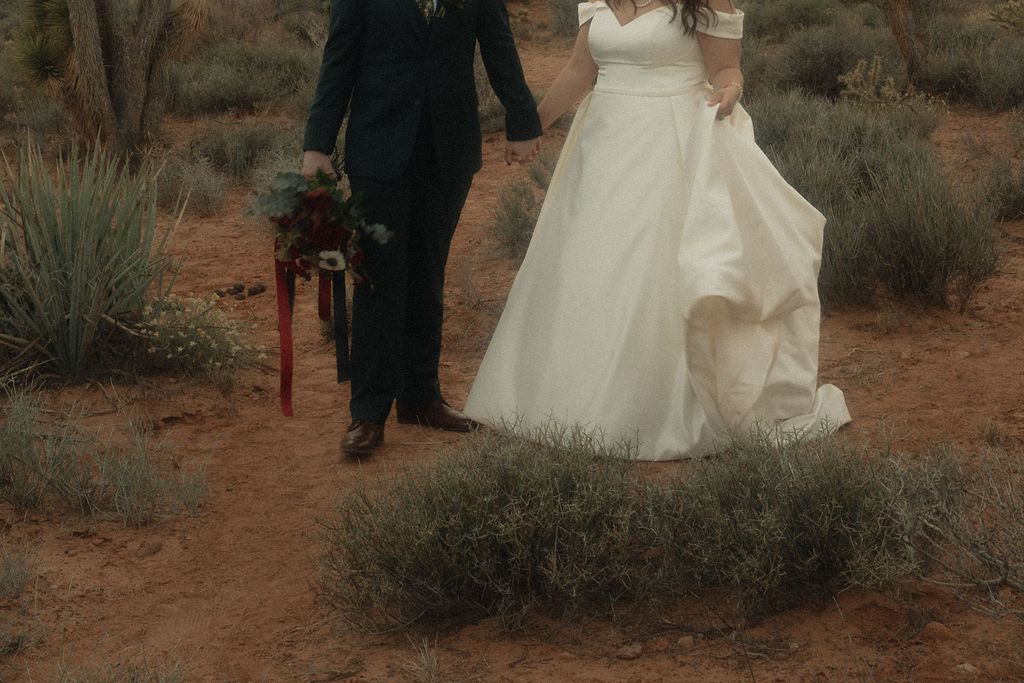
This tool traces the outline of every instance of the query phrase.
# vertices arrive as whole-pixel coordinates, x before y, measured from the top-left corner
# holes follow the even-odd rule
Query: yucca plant
[[[133,148],[141,144],[160,109],[160,89],[166,64],[186,46],[202,25],[208,12],[208,3],[203,0],[26,0],[26,19],[18,40],[17,62],[31,80],[47,86],[87,138],[99,135],[110,145],[120,150]]]
[[[164,251],[168,230],[158,230],[156,223],[156,191],[144,172],[134,176],[126,162],[106,153],[99,143],[84,159],[75,147],[66,158],[57,159],[52,179],[37,146],[25,144],[14,166],[5,159],[0,169],[0,365],[11,371],[44,364],[46,372],[65,378],[78,378],[108,362],[119,362],[117,343],[135,332],[130,327],[140,320],[150,299],[169,293],[170,282],[163,282],[170,263]]]

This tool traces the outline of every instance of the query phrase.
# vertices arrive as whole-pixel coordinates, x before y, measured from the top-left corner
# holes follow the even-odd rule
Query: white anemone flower
[[[346,268],[346,262],[345,255],[340,251],[326,250],[318,252],[318,267],[323,270],[334,271],[344,271]]]

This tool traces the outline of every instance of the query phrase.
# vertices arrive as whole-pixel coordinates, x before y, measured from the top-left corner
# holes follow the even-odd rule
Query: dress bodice
[[[623,94],[660,96],[678,94],[704,85],[707,80],[707,71],[697,39],[683,30],[678,15],[674,20],[672,7],[661,6],[641,14],[622,25],[612,10],[601,0],[579,4],[580,25],[591,21],[588,41],[592,56],[599,68],[598,78],[594,90],[598,92],[618,92]],[[698,30],[709,35],[726,38],[741,38],[743,13],[729,14],[714,12],[715,20],[698,24]]]

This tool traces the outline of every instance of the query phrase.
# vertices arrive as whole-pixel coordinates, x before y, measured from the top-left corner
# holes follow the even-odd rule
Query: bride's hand
[[[714,91],[708,103],[709,108],[718,105],[717,119],[721,120],[727,118],[732,112],[735,106],[739,101],[742,94],[742,86],[734,81],[721,87]]]

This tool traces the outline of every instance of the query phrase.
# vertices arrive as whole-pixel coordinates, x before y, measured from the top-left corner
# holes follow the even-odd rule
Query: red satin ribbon
[[[331,298],[332,294],[331,287],[331,275],[328,271],[319,270],[318,293],[318,313],[320,320],[327,322],[331,320]]]
[[[282,411],[284,416],[293,416],[292,403],[293,348],[292,333],[292,316],[287,289],[286,274],[287,269],[285,263],[275,259],[277,304],[278,310],[278,326],[280,341],[280,396]]]

